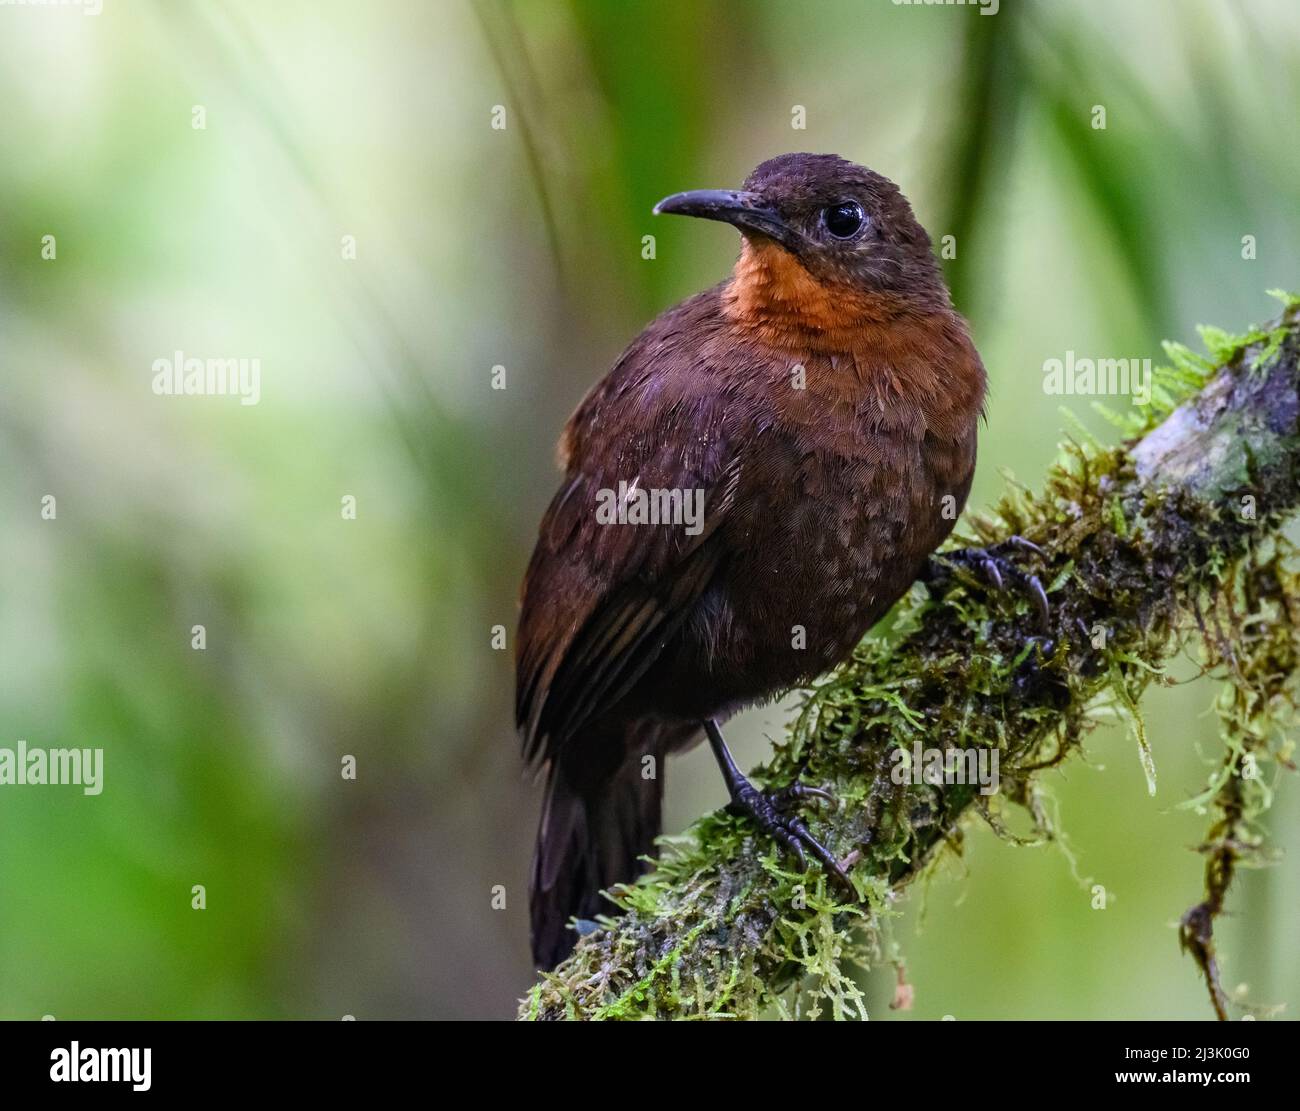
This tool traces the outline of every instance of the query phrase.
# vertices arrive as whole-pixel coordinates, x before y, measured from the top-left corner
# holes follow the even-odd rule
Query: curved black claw
[[[1028,593],[1033,600],[1042,632],[1050,632],[1050,605],[1046,593],[1038,576],[1022,571],[1005,557],[1012,550],[1044,554],[1041,548],[1020,536],[1013,536],[989,548],[967,548],[949,552],[937,553],[934,559],[969,567],[978,573],[996,590],[1005,589],[1005,580],[1010,580]],[[942,577],[943,572],[931,573],[932,578]]]
[[[806,849],[830,872],[851,887],[851,882],[836,856],[813,836],[803,821],[790,811],[801,799],[812,798],[834,801],[834,796],[822,789],[796,784],[769,794],[762,793],[746,779],[733,787],[730,810],[748,815],[764,831],[790,851],[797,859],[802,871],[807,869]]]
[[[823,788],[811,787],[797,782],[788,786],[769,793],[767,797],[778,810],[785,811],[797,805],[801,799],[816,798],[833,804],[837,801],[831,793]]]

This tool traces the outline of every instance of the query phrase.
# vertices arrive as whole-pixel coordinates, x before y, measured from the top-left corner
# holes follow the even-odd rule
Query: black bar
[[[697,1062],[690,1050],[725,1040],[735,1066],[763,1085],[823,1071],[823,1081],[876,1100],[891,1094],[933,1097],[972,1089],[1037,1092],[1039,1099],[1129,1089],[1142,1092],[1203,1090],[1220,1099],[1232,1098],[1227,1089],[1281,1085],[1293,1071],[1294,1026],[1286,1022],[1184,1023],[1009,1023],[884,1021],[865,1024],[713,1024],[707,1032],[694,1024],[642,1024],[593,1030],[540,1029],[524,1024],[444,1024],[409,1022],[58,1022],[7,1023],[0,1027],[0,1074],[7,1105],[13,1095],[47,1096],[71,1091],[92,1098],[102,1094],[222,1097],[252,1095],[364,1097],[407,1091],[447,1095],[457,1087],[481,1085],[494,1104],[512,1086],[533,1097],[579,1081],[608,1095],[646,1083],[668,1092],[676,1063]],[[127,1072],[128,1056],[97,1051],[136,1049],[134,1080],[65,1079],[75,1045],[81,1077],[105,1066]],[[692,1098],[697,1103],[702,1070],[687,1064]]]

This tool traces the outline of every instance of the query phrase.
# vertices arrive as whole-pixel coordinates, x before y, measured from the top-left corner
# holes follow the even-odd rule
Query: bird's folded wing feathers
[[[665,643],[683,623],[728,556],[720,528],[734,502],[740,475],[740,458],[725,447],[721,411],[701,436],[697,412],[695,446],[684,453],[679,439],[660,426],[602,459],[571,458],[568,477],[542,522],[538,545],[525,579],[517,650],[517,718],[527,759],[550,759],[578,729],[614,706],[657,659]],[[596,512],[598,492],[635,481],[639,489],[703,490],[703,518],[697,535],[689,535],[682,523],[628,524],[599,523]]]

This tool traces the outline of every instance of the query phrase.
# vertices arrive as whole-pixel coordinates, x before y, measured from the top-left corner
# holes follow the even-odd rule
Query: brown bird
[[[908,588],[955,523],[972,483],[986,375],[963,318],[955,311],[928,238],[899,189],[883,176],[833,155],[794,153],[762,163],[738,191],[704,190],[670,195],[654,210],[727,222],[742,233],[742,251],[729,279],[665,312],[637,338],[579,406],[559,441],[565,480],[545,515],[525,579],[517,649],[517,718],[527,759],[545,761],[547,790],[532,868],[531,910],[533,955],[542,968],[556,965],[577,942],[566,922],[611,910],[599,892],[638,875],[660,829],[663,757],[708,736],[733,802],[802,861],[805,847],[834,873],[841,866],[792,811],[799,799],[826,793],[800,784],[769,796],[756,790],[731,760],[718,725],[736,711],[807,682],[842,660]]]

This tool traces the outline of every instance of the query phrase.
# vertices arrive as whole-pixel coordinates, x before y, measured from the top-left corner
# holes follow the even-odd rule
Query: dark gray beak
[[[783,220],[777,211],[765,203],[760,195],[752,192],[729,190],[695,190],[672,195],[660,201],[653,209],[654,214],[679,214],[730,223],[743,232],[755,233],[770,238],[793,252],[797,249],[799,237]]]

